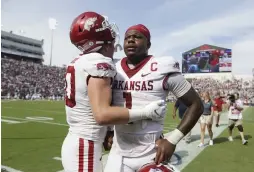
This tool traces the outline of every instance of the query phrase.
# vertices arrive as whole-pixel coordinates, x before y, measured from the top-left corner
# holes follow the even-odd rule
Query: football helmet
[[[103,44],[107,44],[114,43],[116,38],[119,38],[119,34],[117,25],[114,23],[110,24],[107,17],[99,14],[95,12],[85,12],[76,17],[72,23],[70,30],[70,34],[69,34],[71,42],[80,50],[84,53],[95,52],[99,50],[102,46]],[[120,49],[121,51],[121,46]]]
[[[137,172],[180,172],[177,168],[172,165],[168,164],[166,165],[162,165],[164,164],[157,165],[154,163],[150,163],[148,164],[147,164],[141,167]]]

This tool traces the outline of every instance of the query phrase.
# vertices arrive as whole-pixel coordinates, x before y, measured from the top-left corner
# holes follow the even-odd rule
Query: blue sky
[[[94,11],[108,16],[111,22],[116,22],[119,27],[121,36],[121,44],[123,41],[123,34],[128,27],[135,24],[141,23],[147,26],[151,32],[152,46],[149,53],[157,56],[164,55],[171,55],[181,62],[181,53],[205,43],[224,47],[228,48],[232,48],[233,56],[233,73],[238,74],[251,74],[251,71],[254,66],[254,0],[155,0],[131,0],[127,1],[121,0],[24,0],[20,1],[10,0],[2,0],[2,29],[7,31],[12,30],[17,33],[21,30],[24,31],[23,35],[39,39],[44,38],[45,64],[49,64],[50,44],[50,31],[48,27],[48,17],[55,17],[59,23],[54,35],[53,64],[58,65],[67,64],[80,52],[69,42],[69,30],[71,22],[76,16],[85,11]],[[124,55],[123,51],[115,54],[115,58],[122,58]]]

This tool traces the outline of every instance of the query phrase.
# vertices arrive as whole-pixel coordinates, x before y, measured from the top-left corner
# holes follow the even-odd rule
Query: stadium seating
[[[54,99],[54,100],[58,99],[62,100],[64,95],[64,87],[65,85],[64,80],[65,68],[61,67],[43,65],[29,61],[22,61],[9,58],[1,58],[2,66],[1,64],[2,89],[1,87],[2,98],[14,99]],[[243,79],[221,80],[215,79],[210,77],[208,78],[195,78],[189,79],[195,89],[200,91],[207,90],[212,93],[215,90],[220,91],[222,95],[226,95],[237,91],[240,93],[240,97],[244,99],[246,104],[254,103],[254,93],[253,86],[254,84],[250,81],[244,81]],[[174,96],[171,93],[168,98],[170,102],[175,100]]]

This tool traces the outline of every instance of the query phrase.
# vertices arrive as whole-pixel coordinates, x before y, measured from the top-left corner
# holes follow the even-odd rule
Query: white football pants
[[[102,143],[86,140],[74,134],[68,133],[63,143],[61,152],[62,162],[63,167],[65,172],[102,172],[102,160],[101,162],[102,154]]]
[[[112,147],[110,151],[106,165],[104,169],[104,172],[135,172],[139,169],[144,165],[148,163],[154,162],[153,158],[154,159],[156,155],[156,150],[154,149],[149,152],[146,154],[139,157],[123,157],[116,152],[114,147]]]

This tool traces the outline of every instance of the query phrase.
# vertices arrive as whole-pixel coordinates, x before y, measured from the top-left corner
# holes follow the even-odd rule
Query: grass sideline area
[[[254,146],[253,142],[254,130],[254,107],[248,107],[244,112],[244,124],[243,122],[244,129],[244,133],[249,142],[246,146],[242,145],[239,133],[236,127],[233,133],[234,141],[229,143],[228,139],[228,133],[227,129],[218,137],[214,141],[214,145],[208,147],[199,154],[190,164],[186,166],[182,172],[212,172],[222,171],[223,172],[239,172],[243,171],[245,172],[249,172],[253,171],[254,163]]]
[[[18,170],[26,172],[54,172],[62,170],[62,165],[60,160],[62,143],[68,131],[68,126],[66,122],[64,103],[63,101],[1,101],[2,109],[1,114],[2,136],[1,140],[2,142],[2,152],[1,156],[2,160],[2,165]],[[164,134],[175,128],[179,121],[180,120],[172,120],[172,104],[169,104],[167,116],[165,120]]]

